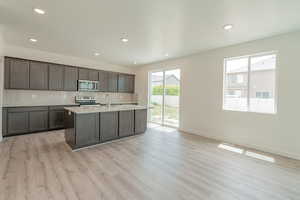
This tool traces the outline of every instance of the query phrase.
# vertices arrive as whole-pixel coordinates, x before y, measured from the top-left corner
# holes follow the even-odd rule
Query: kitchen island
[[[115,106],[104,106],[72,107],[65,107],[64,119],[65,123],[65,139],[67,143],[72,149],[76,149],[89,146],[106,142],[118,139],[125,137],[137,135],[145,132],[147,127],[147,106],[127,105],[117,105]]]

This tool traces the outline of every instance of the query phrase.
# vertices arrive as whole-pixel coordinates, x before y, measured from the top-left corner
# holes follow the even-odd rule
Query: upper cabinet
[[[49,90],[60,90],[60,91],[64,90],[64,66],[54,64],[50,64],[49,67]]]
[[[114,72],[108,72],[108,92],[118,92],[118,73]]]
[[[98,81],[99,79],[98,71],[96,70],[89,70],[89,80],[94,81]]]
[[[64,90],[67,91],[77,91],[77,87],[78,73],[78,68],[65,66],[64,79]]]
[[[106,71],[100,71],[98,72],[99,74],[99,91],[104,92],[108,91],[108,72]]]
[[[30,64],[30,89],[45,90],[49,89],[48,88],[48,65],[47,63],[31,61]]]
[[[124,74],[120,73],[118,79],[118,90],[119,92],[130,93],[134,93],[134,75],[126,74]]]
[[[29,61],[21,59],[7,58],[5,60],[5,88],[8,89],[29,89],[29,79],[30,63]]]
[[[15,58],[5,57],[5,89],[22,89],[45,90],[68,91],[77,91],[77,80],[84,80],[99,81],[99,92],[115,92],[134,93],[134,82],[135,76],[133,75],[121,73],[77,67],[67,66],[58,64]]]
[[[79,68],[79,80],[85,80],[98,81],[99,79],[98,75],[98,71],[97,70],[87,69]]]

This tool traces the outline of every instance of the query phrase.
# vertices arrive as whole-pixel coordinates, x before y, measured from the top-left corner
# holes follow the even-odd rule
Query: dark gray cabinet
[[[107,92],[108,90],[108,72],[106,71],[99,71],[99,90],[102,92]]]
[[[50,110],[49,113],[49,129],[55,129],[64,128],[64,110]]]
[[[78,77],[79,80],[89,80],[89,69],[87,69],[79,68],[78,73],[79,74]]]
[[[102,112],[104,113],[100,113],[100,141],[103,142],[112,140],[118,138],[118,112]]]
[[[10,136],[14,135],[25,134],[34,132],[50,130],[59,129],[64,129],[64,105],[61,106],[45,106],[23,107],[8,107],[3,108],[2,117],[2,126],[3,136]],[[77,106],[75,105],[65,105],[68,106]]]
[[[134,93],[134,75],[126,74],[124,74],[120,73],[118,77],[118,92],[130,93]]]
[[[130,93],[134,93],[135,91],[135,75],[128,75],[128,92]]]
[[[122,137],[129,136],[134,134],[134,111],[132,110],[128,111],[120,111],[119,114],[119,136]]]
[[[8,111],[7,116],[7,132],[6,136],[12,135],[16,135],[26,133],[29,131],[29,119],[28,112],[26,111],[22,111],[20,110],[19,112],[17,111],[12,112]]]
[[[78,73],[78,69],[74,67],[65,66],[64,77],[64,90],[67,91],[77,91],[77,87]]]
[[[60,91],[64,90],[64,66],[54,64],[50,64],[49,67],[49,90],[58,90]]]
[[[76,134],[76,146],[79,147],[88,145],[95,144],[100,142],[100,138],[99,121],[99,113],[90,113],[88,114],[81,114],[75,115],[76,132],[81,133],[85,132],[83,133],[85,134]]]
[[[118,92],[118,73],[114,72],[108,72],[108,92]]]
[[[65,106],[50,106],[49,109],[49,128],[50,130],[57,129],[63,129],[64,127],[64,108]],[[66,105],[66,106],[70,106],[71,105]]]
[[[98,79],[98,72],[97,70],[87,69],[79,68],[79,80],[85,80],[98,81],[99,77]]]
[[[135,134],[145,133],[144,132],[146,131],[147,127],[147,109],[140,109],[142,110],[137,110],[133,111],[135,112],[135,132],[134,130]]]
[[[5,136],[7,135],[7,109],[6,108],[2,108],[2,135]]]
[[[31,61],[30,64],[30,89],[47,90],[48,88],[48,65],[47,63]]]
[[[30,68],[29,61],[21,59],[11,58],[5,58],[5,88],[8,89],[29,89],[29,74]]]
[[[81,68],[37,61],[33,61],[19,58],[5,57],[4,64],[5,69],[4,73],[4,84],[6,89],[22,89],[45,90],[70,91],[77,91],[77,80],[84,80],[99,81],[99,91],[104,92],[119,92],[134,93],[134,82],[135,76],[128,74],[98,70],[93,69]]]
[[[39,111],[33,111],[29,112],[29,130],[30,132],[41,131],[48,130],[48,108],[46,107],[47,108],[43,108]]]
[[[89,70],[89,80],[94,81],[98,81],[99,79],[98,71],[96,70]]]

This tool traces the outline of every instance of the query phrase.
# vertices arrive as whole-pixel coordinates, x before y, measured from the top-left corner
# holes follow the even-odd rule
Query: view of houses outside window
[[[179,105],[180,83],[180,72],[179,68],[174,70],[169,70],[157,72],[152,72],[150,75],[151,82],[150,95],[150,106],[154,107],[150,111],[150,118],[152,122],[154,122],[171,126],[178,127],[179,123]]]
[[[264,54],[266,55],[254,56],[249,56],[238,58],[233,58],[225,59],[224,68],[224,86],[223,109],[226,110],[245,111],[267,113],[276,113],[276,106],[275,102],[276,92],[276,54]]]

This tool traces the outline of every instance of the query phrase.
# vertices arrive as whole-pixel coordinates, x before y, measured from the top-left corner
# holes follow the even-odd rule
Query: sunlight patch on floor
[[[245,151],[244,150],[236,147],[230,146],[226,144],[219,144],[218,147],[219,148],[223,149],[237,153],[241,154]]]
[[[245,155],[250,157],[266,161],[270,162],[275,163],[275,159],[272,157],[256,153],[250,151],[246,151]]]
[[[265,161],[273,163],[275,163],[275,158],[261,154],[262,153],[256,153],[251,151],[247,151],[241,148],[238,148],[228,144],[222,143],[218,145],[218,148],[233,152],[240,154],[242,154],[249,157]]]

